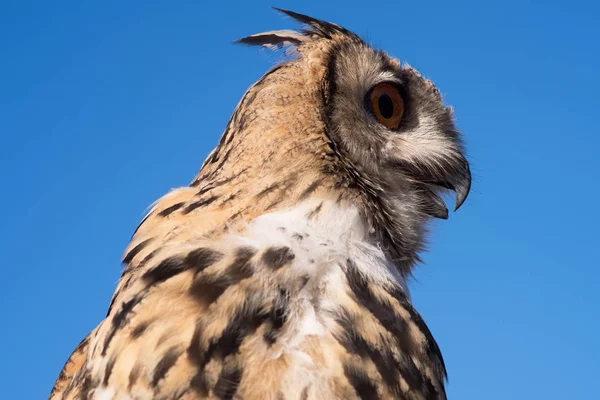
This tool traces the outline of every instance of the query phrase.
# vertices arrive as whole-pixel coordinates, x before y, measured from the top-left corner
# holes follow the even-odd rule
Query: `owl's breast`
[[[312,200],[293,208],[263,215],[241,226],[231,227],[217,238],[171,239],[168,244],[139,256],[146,264],[130,270],[135,279],[124,284],[109,314],[91,337],[87,363],[77,378],[90,398],[167,398],[196,399],[212,398],[275,399],[341,399],[364,398],[364,390],[381,398],[402,398],[401,393],[429,382],[428,393],[437,390],[439,375],[437,353],[430,357],[430,334],[410,304],[404,280],[398,276],[383,250],[370,240],[371,236],[356,208],[342,207],[333,200]]]

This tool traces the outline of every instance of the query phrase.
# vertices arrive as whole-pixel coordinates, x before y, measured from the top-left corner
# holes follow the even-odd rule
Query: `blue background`
[[[319,2],[314,0],[273,4],[341,24],[431,77],[456,111],[457,125],[464,132],[474,172],[474,188],[465,206],[448,221],[435,222],[430,247],[412,285],[414,301],[440,343],[449,371],[448,393],[451,399],[597,399],[600,370],[599,204],[598,173],[600,64],[598,2],[481,1]],[[296,27],[294,22],[274,12],[264,2],[169,2],[73,1],[51,2],[4,1],[0,7],[0,166],[2,193],[0,308],[2,312],[0,339],[2,398],[45,399],[61,367],[76,344],[102,319],[120,273],[120,257],[147,206],[171,188],[188,184],[220,136],[233,109],[246,88],[279,59],[279,55],[231,44],[234,39],[266,30]]]

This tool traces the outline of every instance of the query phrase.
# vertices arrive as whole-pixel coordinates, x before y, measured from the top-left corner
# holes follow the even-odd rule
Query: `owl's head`
[[[357,172],[388,191],[414,195],[411,203],[427,215],[444,219],[448,217],[447,208],[439,196],[441,191],[451,190],[456,192],[455,211],[459,208],[467,198],[471,183],[469,164],[465,157],[460,135],[453,122],[451,108],[444,105],[439,90],[413,68],[371,47],[355,34],[337,25],[285,10],[278,10],[311,27],[300,32],[290,31],[273,31],[250,36],[240,40],[241,43],[277,47],[292,45],[301,56],[298,61],[310,64],[314,57],[327,57],[328,71],[322,76],[323,116],[327,134],[335,148]]]
[[[471,176],[459,134],[452,121],[452,110],[444,105],[438,89],[414,69],[371,47],[355,34],[337,25],[285,10],[279,10],[306,25],[306,29],[298,31],[272,31],[241,38],[240,43],[280,49],[284,47],[296,57],[273,68],[248,90],[235,111],[219,145],[205,162],[195,183],[210,180],[236,180],[239,193],[252,203],[239,211],[254,209],[270,210],[290,205],[318,192],[341,192],[360,204],[373,231],[377,233],[396,258],[405,260],[402,271],[409,271],[422,247],[425,223],[430,217],[447,218],[448,211],[440,195],[449,190],[456,192],[456,210],[462,205],[469,193]]]

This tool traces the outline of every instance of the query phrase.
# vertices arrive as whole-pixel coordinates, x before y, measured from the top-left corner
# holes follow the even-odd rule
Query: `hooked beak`
[[[433,184],[454,191],[456,196],[454,211],[457,211],[463,204],[467,198],[470,191],[471,183],[471,176],[469,164],[463,157],[459,171],[455,172],[450,179],[444,181],[434,182],[430,182]]]
[[[424,195],[424,212],[429,215],[436,218],[444,219],[448,219],[448,210],[444,202],[437,192],[436,187],[440,187],[454,191],[456,196],[454,211],[457,211],[463,204],[469,195],[471,184],[471,175],[468,161],[461,155],[434,168],[407,162],[400,162],[396,161],[394,164],[398,168],[417,185],[417,189],[421,191]]]

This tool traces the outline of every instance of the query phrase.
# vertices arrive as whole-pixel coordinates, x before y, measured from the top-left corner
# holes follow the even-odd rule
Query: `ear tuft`
[[[289,46],[297,46],[307,39],[307,37],[298,32],[290,30],[280,30],[278,31],[271,31],[248,36],[237,40],[236,43],[249,45],[262,46],[274,49],[278,49]]]
[[[268,47],[272,49],[278,49],[289,46],[300,46],[301,44],[311,40],[326,39],[333,39],[335,36],[340,37],[345,37],[355,41],[362,41],[357,35],[335,24],[324,21],[291,11],[273,7],[276,10],[310,27],[299,31],[289,30],[280,30],[261,33],[253,35],[237,40],[236,43]]]

